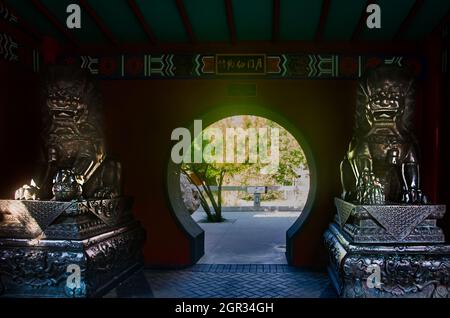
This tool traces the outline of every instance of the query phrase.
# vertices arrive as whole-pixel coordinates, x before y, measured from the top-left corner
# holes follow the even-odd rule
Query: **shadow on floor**
[[[333,298],[337,297],[325,272],[294,268],[283,264],[198,264],[186,269],[178,270],[153,270],[147,269],[137,272],[115,289],[105,296],[109,298],[119,297],[128,298],[251,298]]]

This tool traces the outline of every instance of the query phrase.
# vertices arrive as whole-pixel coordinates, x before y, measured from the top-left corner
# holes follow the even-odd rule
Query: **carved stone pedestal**
[[[450,297],[450,245],[444,245],[442,231],[437,227],[435,222],[445,214],[445,207],[437,205],[391,205],[375,206],[354,205],[336,198],[337,215],[335,221],[325,233],[325,244],[329,252],[330,262],[328,269],[332,282],[337,292],[340,297],[418,297],[422,298],[437,297]]]
[[[0,200],[0,295],[8,297],[97,297],[103,295],[134,271],[142,266],[142,255],[141,250],[145,237],[145,231],[133,218],[131,212],[131,200],[126,198],[101,200],[87,200],[78,202],[34,201]]]

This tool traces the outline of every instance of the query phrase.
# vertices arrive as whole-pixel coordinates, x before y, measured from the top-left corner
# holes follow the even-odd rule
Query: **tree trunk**
[[[216,211],[216,215],[217,215],[219,220],[221,221],[222,219],[222,197],[221,199],[222,191],[222,187],[223,181],[225,174],[226,173],[222,170],[220,174],[218,185],[218,210]]]
[[[204,210],[207,215],[207,219],[209,220],[213,220],[214,218],[208,203],[202,191],[197,185],[191,177],[187,171],[183,170],[181,171],[186,175],[188,179],[197,189],[199,193],[200,198],[200,202]],[[195,174],[195,171],[194,173],[198,179],[198,175]]]

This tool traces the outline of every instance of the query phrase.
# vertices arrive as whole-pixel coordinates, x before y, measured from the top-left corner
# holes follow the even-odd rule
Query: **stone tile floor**
[[[111,298],[118,297],[137,298],[145,298],[149,297],[162,298],[335,298],[336,296],[326,273],[310,270],[293,268],[283,264],[200,264],[181,270],[153,270],[145,269],[134,274],[104,297]]]

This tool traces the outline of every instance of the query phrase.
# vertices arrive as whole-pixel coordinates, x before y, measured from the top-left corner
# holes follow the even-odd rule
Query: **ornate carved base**
[[[352,242],[357,243],[375,244],[400,243],[416,243],[420,244],[435,243],[445,243],[443,231],[437,226],[436,222],[444,216],[446,210],[444,205],[408,205],[404,204],[382,205],[360,205],[351,203],[335,197],[335,203],[337,211],[335,222],[341,226],[343,231],[348,235]]]
[[[145,232],[136,221],[128,225],[82,240],[28,239],[14,239],[6,238],[0,239],[0,295],[8,297],[96,297],[105,294],[127,275],[142,266],[142,257],[141,250],[145,237]]]
[[[328,269],[333,284],[339,296],[350,298],[360,297],[381,298],[410,297],[418,298],[443,297],[450,298],[450,245],[438,244],[428,244],[414,245],[402,243],[381,245],[377,244],[362,244],[352,243],[346,232],[341,230],[337,224],[333,223],[325,233],[325,244],[330,254],[330,265]]]
[[[109,199],[87,200],[66,202],[58,201],[10,200],[0,200],[0,238],[49,239],[71,239],[80,240],[94,236],[125,225],[133,220],[132,209],[132,199],[128,197],[119,197],[121,198]]]

